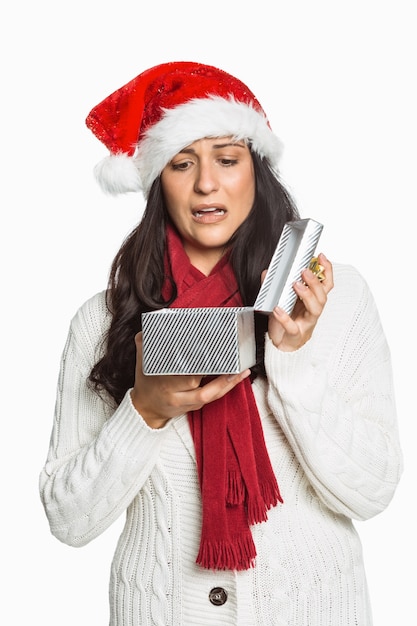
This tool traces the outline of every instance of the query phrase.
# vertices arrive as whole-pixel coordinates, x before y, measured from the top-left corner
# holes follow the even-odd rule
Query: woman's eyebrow
[[[235,142],[231,141],[229,142],[218,144],[213,144],[212,149],[219,149],[231,146],[240,148],[244,149],[246,146],[246,144],[242,142]],[[194,154],[196,150],[190,147],[186,147],[179,151],[179,155],[181,153],[190,153]]]
[[[211,147],[213,147],[213,149],[217,149],[232,146],[237,146],[235,147],[245,148],[246,146],[246,144],[242,142],[236,142],[230,141],[230,142],[219,144],[215,144]]]

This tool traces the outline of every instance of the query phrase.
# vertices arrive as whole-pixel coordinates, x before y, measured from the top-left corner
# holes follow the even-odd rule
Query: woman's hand
[[[327,295],[334,286],[332,263],[321,253],[318,258],[319,263],[324,267],[324,280],[320,281],[316,275],[309,269],[305,269],[302,273],[300,282],[295,283],[293,287],[298,297],[295,305],[291,316],[277,306],[269,316],[268,331],[271,340],[278,349],[288,352],[297,350],[305,344],[311,337],[318,320],[327,302]]]
[[[142,368],[142,335],[140,331],[135,337],[137,356],[134,387],[131,393],[132,402],[136,409],[151,428],[162,428],[168,420],[172,418],[200,408],[206,404],[223,396],[251,373],[249,369],[239,374],[229,375],[221,375],[201,386],[201,382],[204,376],[200,375],[144,375]]]

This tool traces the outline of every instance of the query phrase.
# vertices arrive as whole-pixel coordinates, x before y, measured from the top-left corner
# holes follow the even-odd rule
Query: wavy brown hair
[[[175,284],[170,301],[164,301],[161,294],[164,277],[164,261],[166,224],[169,220],[159,177],[153,183],[142,219],[124,241],[112,264],[106,294],[106,302],[111,315],[111,322],[101,347],[102,355],[93,367],[89,376],[89,383],[97,393],[106,392],[118,406],[127,390],[134,386],[136,351],[134,336],[141,329],[141,313],[169,306],[176,296]],[[265,159],[252,152],[256,187],[254,204],[248,216],[230,239],[231,259],[244,306],[252,306],[261,285],[261,272],[267,268],[285,223],[300,218],[293,200]],[[252,369],[252,376],[265,376],[264,359],[264,337],[267,327],[267,315],[255,314],[255,325],[257,356],[257,363]]]

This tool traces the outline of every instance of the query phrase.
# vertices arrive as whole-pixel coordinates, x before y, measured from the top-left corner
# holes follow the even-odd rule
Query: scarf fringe
[[[284,502],[279,489],[278,482],[277,484],[276,480],[274,484],[268,483],[260,483],[260,491],[266,507],[269,509],[277,505],[279,501],[280,503]]]
[[[228,506],[234,506],[238,505],[243,504],[246,496],[246,490],[244,482],[241,476],[238,472],[234,471],[228,471],[228,481],[226,497],[226,502]]]
[[[256,549],[250,532],[244,536],[236,537],[229,541],[222,540],[220,541],[211,541],[206,539],[202,539],[196,563],[207,569],[216,570],[246,570],[254,566],[254,562],[256,555]]]
[[[263,522],[267,520],[267,512],[268,508],[263,499],[260,495],[256,495],[255,497],[251,497],[247,502],[247,517],[249,525],[251,525]]]
[[[267,511],[278,504],[278,502],[284,503],[279,490],[278,484],[276,483],[260,483],[260,495],[248,499],[247,506],[247,515],[248,523],[251,525],[263,522],[267,520]]]
[[[248,523],[251,525],[262,522],[267,520],[267,511],[279,503],[284,503],[277,483],[262,483],[260,486],[260,495],[248,499],[246,507]],[[242,504],[247,497],[247,491],[242,477],[235,471],[228,471],[228,484],[226,500],[228,506],[236,506]]]

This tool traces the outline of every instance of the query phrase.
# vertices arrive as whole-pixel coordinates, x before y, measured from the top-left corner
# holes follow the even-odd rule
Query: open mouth
[[[209,207],[207,208],[203,208],[196,210],[192,212],[195,217],[199,218],[210,215],[219,216],[223,216],[227,212],[223,209],[218,207]]]

